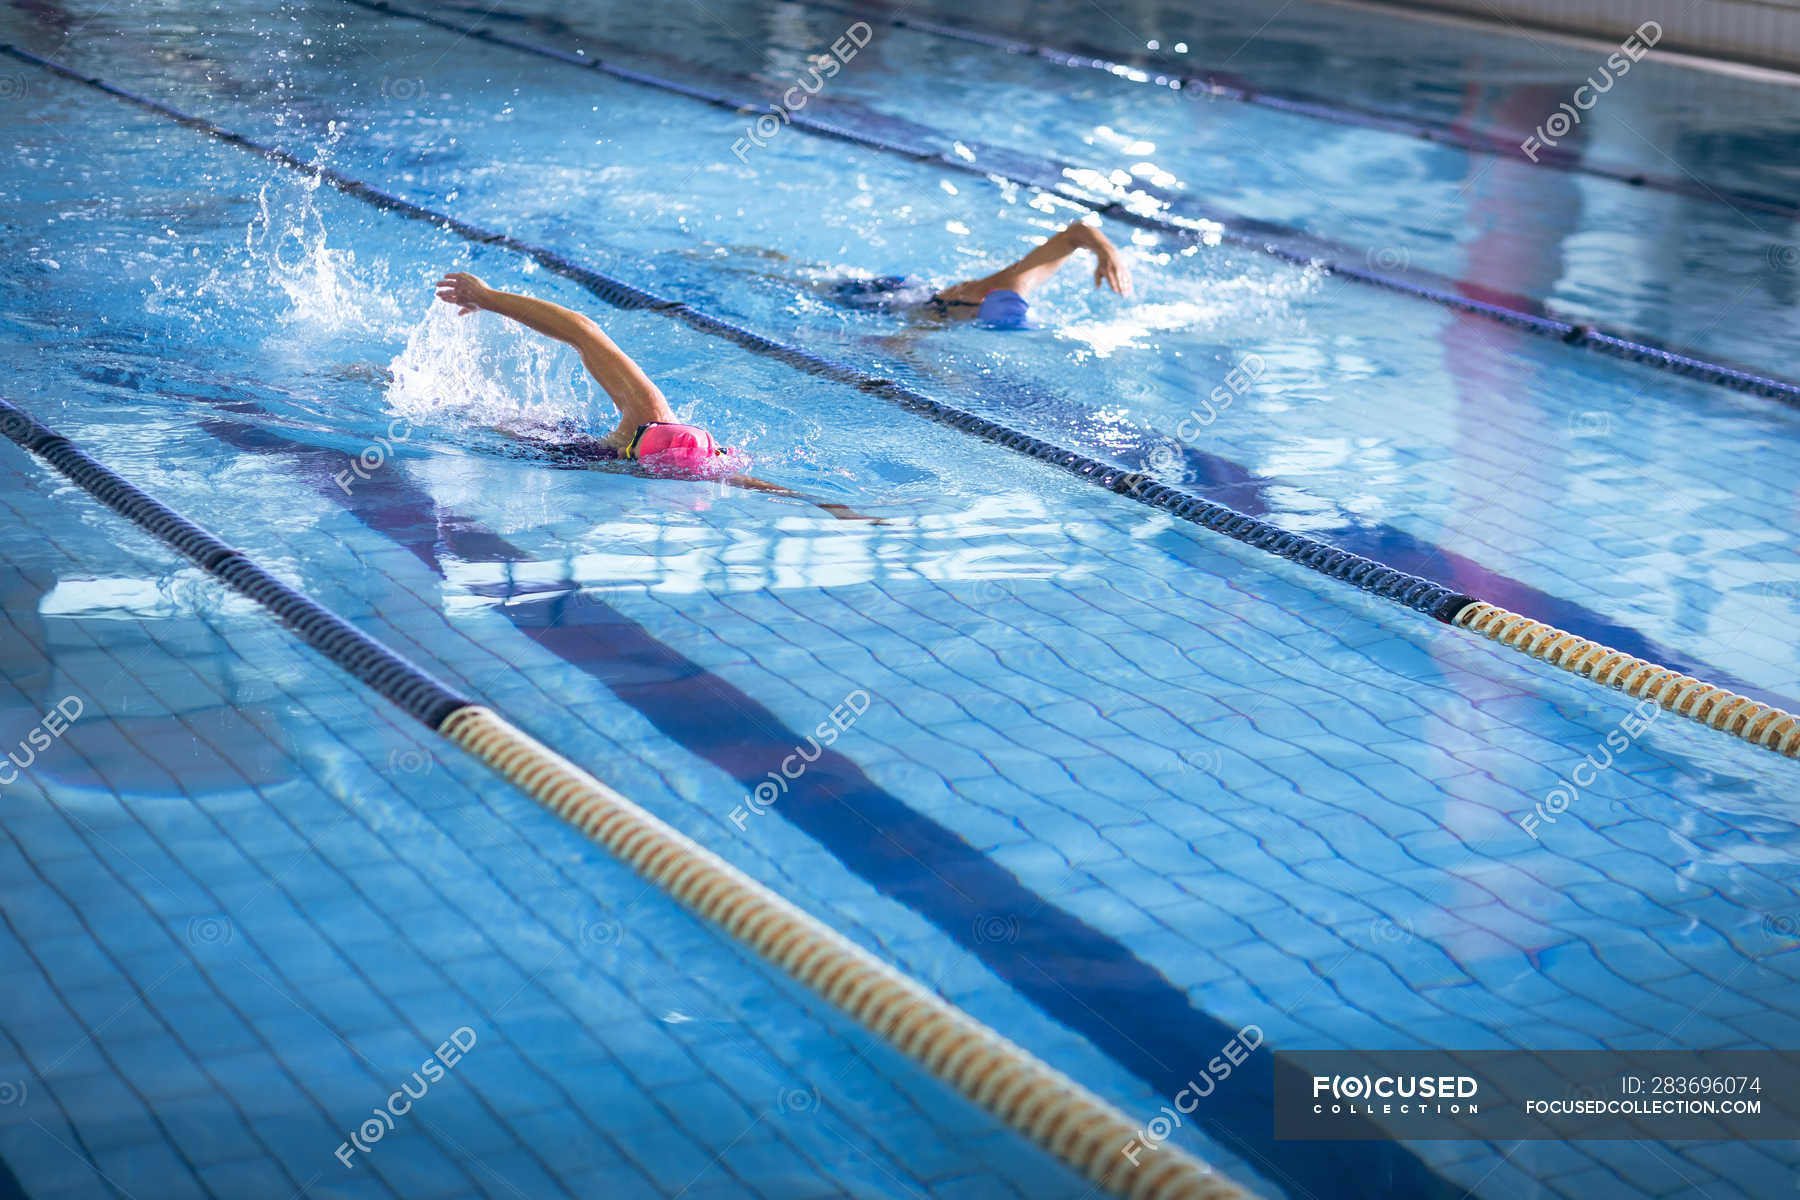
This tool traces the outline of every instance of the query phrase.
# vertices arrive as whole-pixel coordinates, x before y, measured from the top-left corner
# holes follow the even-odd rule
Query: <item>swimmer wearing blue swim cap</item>
[[[1131,295],[1130,271],[1119,251],[1098,227],[1079,220],[1073,222],[1013,264],[982,278],[962,282],[936,292],[926,303],[947,316],[972,319],[994,328],[1015,329],[1027,327],[1029,315],[1028,295],[1048,282],[1078,250],[1088,250],[1095,255],[1094,286],[1108,286],[1123,298]]]
[[[971,319],[982,326],[999,329],[1021,329],[1030,326],[1028,295],[1048,282],[1078,250],[1090,250],[1095,256],[1094,286],[1107,286],[1124,298],[1131,295],[1131,275],[1122,255],[1097,226],[1077,220],[1046,240],[1021,259],[989,275],[936,290],[926,281],[910,274],[841,279],[830,285],[829,297],[842,307],[896,313],[924,313],[955,319]]]

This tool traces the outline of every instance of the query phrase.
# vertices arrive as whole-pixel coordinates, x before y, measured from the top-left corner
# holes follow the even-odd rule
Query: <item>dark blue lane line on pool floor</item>
[[[828,747],[773,809],[878,891],[924,917],[1050,1017],[1072,1030],[1164,1097],[1174,1097],[1239,1031],[1194,1007],[1187,994],[1117,941],[1054,905],[958,836],[871,781],[852,760]],[[500,587],[473,589],[507,602],[494,606],[528,637],[597,680],[678,745],[722,770],[749,791],[804,737],[760,702],[680,653],[590,592],[575,603],[572,586]],[[1400,1144],[1385,1141],[1276,1144],[1272,1137],[1273,1077],[1278,1070],[1298,1089],[1306,1086],[1299,1066],[1259,1050],[1247,1076],[1213,1092],[1192,1115],[1200,1128],[1269,1177],[1307,1196],[1457,1198],[1463,1194]],[[314,489],[444,577],[439,550],[474,563],[533,560],[475,522],[446,513],[394,463],[346,495],[335,481],[346,455],[243,422],[207,419],[201,427],[235,449],[281,459]],[[998,920],[1018,936],[1011,942],[978,936]]]
[[[1622,652],[1735,691],[1754,700],[1789,711],[1800,711],[1800,702],[1744,680],[1703,660],[1661,644],[1632,626],[1487,567],[1477,561],[1386,523],[1370,522],[1340,507],[1338,524],[1308,531],[1311,536],[1404,572],[1439,582],[1456,591],[1531,617]],[[1183,442],[1177,447],[1189,486],[1210,499],[1278,526],[1293,510],[1270,499],[1270,492],[1297,488],[1295,481],[1257,474],[1240,463]],[[942,380],[987,402],[992,411],[1010,416],[1023,407],[1041,425],[1083,429],[1098,427],[1090,408],[1021,380],[946,374]],[[1139,429],[1140,441],[1133,446],[1108,446],[1107,451],[1124,466],[1141,471],[1150,471],[1151,437]],[[1113,424],[1108,432],[1116,436],[1124,426]]]
[[[30,1200],[22,1186],[3,1160],[0,1160],[0,1200]]]

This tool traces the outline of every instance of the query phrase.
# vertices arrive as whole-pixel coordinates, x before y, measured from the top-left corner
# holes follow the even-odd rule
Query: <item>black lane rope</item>
[[[296,156],[15,47],[0,45],[0,52],[49,70],[324,182],[379,209],[433,225],[478,244],[499,246],[530,258],[616,307],[654,312],[821,378],[843,383],[930,419],[1061,468],[1079,478],[1453,626],[1464,628],[1526,654],[1789,757],[1800,758],[1800,717],[1634,657],[1310,537],[1298,534],[1138,473],[1076,453],[937,400],[902,384],[812,354],[640,289],[569,260],[557,252],[438,213]],[[315,646],[349,644],[356,652],[354,671],[428,723],[446,721],[462,699],[275,579],[238,553],[111,475],[67,442],[9,408],[0,412],[0,431],[70,473],[88,472],[90,490],[123,513],[127,504],[167,531],[163,536],[236,588],[267,604]]]
[[[324,182],[379,209],[441,228],[469,241],[517,252],[619,309],[651,311],[816,376],[844,384],[932,420],[1060,468],[1091,483],[1294,562],[1369,593],[1449,623],[1474,599],[1444,586],[1262,520],[1187,491],[1157,482],[1150,476],[1080,454],[938,400],[905,385],[814,354],[641,289],[573,261],[551,249],[475,225],[393,195],[347,175],[250,138],[19,48],[0,44],[0,51],[165,117],[181,125]]]
[[[182,554],[211,576],[265,607],[300,638],[434,732],[455,711],[469,706],[470,701],[412,663],[384,647],[323,606],[279,581],[246,555],[144,493],[9,402],[0,397],[0,434],[47,462],[110,509]]]
[[[989,180],[1002,179],[1021,186],[1048,191],[1100,215],[1199,244],[1218,240],[1360,283],[1395,291],[1613,357],[1653,366],[1719,386],[1800,407],[1800,384],[1757,369],[1701,355],[1644,335],[1559,319],[1529,297],[1515,296],[1506,304],[1477,299],[1467,293],[1499,294],[1498,290],[1424,271],[1395,274],[1321,256],[1320,240],[1278,224],[1222,213],[1190,217],[1144,211],[1115,199],[1088,195],[1065,180],[1052,187],[1043,180],[968,161],[952,153],[903,144],[790,111],[783,121],[805,131]],[[545,46],[431,14],[402,8],[382,0],[343,0],[350,4],[389,16],[413,20],[485,42],[597,72],[638,85],[675,94],[735,112],[764,111],[764,104],[649,74],[595,57]]]
[[[1380,110],[1301,90],[1259,85],[1231,72],[1195,66],[1162,53],[1121,51],[1072,40],[1059,47],[1037,43],[1025,32],[975,29],[819,0],[783,0],[794,5],[881,23],[925,35],[982,46],[1014,55],[1038,58],[1064,67],[1094,70],[1127,80],[1142,74],[1142,82],[1206,99],[1222,99],[1326,121],[1404,135],[1540,167],[1601,178],[1641,188],[1789,218],[1800,218],[1800,201],[1732,187],[1716,186],[1695,178],[1588,161],[1575,151],[1545,146],[1531,154],[1506,135],[1465,128],[1446,121]]]

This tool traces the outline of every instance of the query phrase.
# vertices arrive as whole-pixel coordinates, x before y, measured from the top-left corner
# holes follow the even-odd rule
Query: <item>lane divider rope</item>
[[[882,14],[869,5],[853,6],[822,0],[783,0],[794,5],[885,24],[928,36],[976,45],[1018,56],[1033,57],[1067,68],[1090,70],[1206,99],[1222,99],[1324,121],[1409,136],[1473,152],[1512,159],[1526,165],[1601,178],[1632,186],[1790,218],[1800,218],[1800,201],[1629,166],[1592,162],[1576,151],[1545,145],[1528,154],[1519,139],[1421,116],[1384,111],[1295,89],[1257,85],[1225,71],[1200,69],[1160,53],[1129,52],[1074,43],[1061,48],[1030,41],[1028,35],[990,32],[898,14]]]
[[[473,706],[452,714],[441,731],[704,919],[717,925],[1030,1140],[1115,1196],[1249,1200],[1247,1193],[1182,1150],[1131,1169],[1120,1149],[1137,1136],[1137,1128],[1111,1106],[725,862],[487,710]]]
[[[1094,484],[1448,624],[1472,629],[1510,648],[1540,658],[1532,647],[1581,643],[1622,660],[1641,661],[1537,622],[1529,623],[1553,636],[1546,640],[1508,633],[1505,621],[1484,620],[1479,628],[1459,621],[1466,611],[1505,612],[1443,585],[1278,526],[1138,472],[1083,455],[938,400],[905,385],[764,336],[678,302],[663,298],[581,265],[552,250],[476,226],[377,189],[364,182],[247,137],[17,48],[0,45],[1,50],[181,123],[188,127],[330,184],[341,191],[387,211],[445,229],[478,244],[499,246],[525,256],[618,308],[657,313],[818,377],[844,384],[936,422],[1047,463]],[[1784,737],[1774,743],[1749,737],[1750,725],[1736,722],[1714,727],[1789,757],[1800,757],[1800,740]],[[1609,687],[1643,678],[1610,672],[1585,676]],[[1722,697],[1743,698],[1712,685],[1699,684]],[[1697,717],[1698,709],[1671,708],[1681,715]],[[1790,722],[1798,719],[1781,709],[1769,710]],[[1759,720],[1754,728],[1764,732],[1771,726]],[[1550,663],[1564,665],[1561,653]]]
[[[101,503],[266,610],[315,649],[439,735],[469,753],[702,919],[714,925],[1107,1193],[1123,1200],[1251,1200],[1250,1194],[1182,1148],[1165,1143],[1135,1167],[1121,1150],[1138,1137],[1139,1126],[1099,1097],[698,844],[484,706],[477,705],[305,595],[279,582],[246,555],[149,496],[1,397],[0,433],[49,464]]]
[[[1612,357],[1651,366],[1729,389],[1800,407],[1800,382],[1670,345],[1646,335],[1611,330],[1597,324],[1556,318],[1526,297],[1516,297],[1511,305],[1473,298],[1471,292],[1494,294],[1494,289],[1421,271],[1398,275],[1327,257],[1315,238],[1274,224],[1223,213],[1186,216],[1151,211],[1110,198],[1094,196],[1063,180],[1055,183],[966,160],[952,153],[905,145],[800,113],[787,113],[784,122],[807,132],[928,163],[938,168],[1047,191],[1105,217],[1198,244],[1217,240],[1362,284],[1394,291]],[[737,112],[761,112],[764,104],[667,79],[589,56],[542,45],[441,16],[400,7],[385,0],[343,0],[349,4],[389,16],[412,20],[480,41],[553,60]]]
[[[4,400],[0,400],[0,431],[23,448],[38,455],[98,501],[181,553],[209,574],[266,607],[307,642],[421,722],[434,726],[468,700],[276,579],[237,550],[151,498]]]
[[[1664,709],[1791,758],[1800,757],[1800,718],[1781,710],[1498,607],[1478,601],[1463,607],[1452,623],[1538,659],[1636,698],[1655,701]]]

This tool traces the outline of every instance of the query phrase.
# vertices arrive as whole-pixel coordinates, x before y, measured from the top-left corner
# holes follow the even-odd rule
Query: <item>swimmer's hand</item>
[[[1116,246],[1095,226],[1079,221],[1070,225],[1065,232],[1080,246],[1091,251],[1096,257],[1094,276],[1094,287],[1108,286],[1122,297],[1130,298],[1132,291],[1132,283],[1129,268]]]
[[[1104,283],[1122,297],[1129,298],[1133,292],[1129,269],[1125,262],[1116,252],[1101,256],[1096,266],[1094,278],[1097,289]]]
[[[886,518],[878,517],[860,513],[844,505],[833,503],[816,503],[818,507],[837,519],[847,521],[861,521],[878,526],[886,526],[893,523]]]
[[[449,273],[437,282],[436,298],[459,307],[459,315],[467,315],[487,307],[494,291],[472,273]]]
[[[864,521],[876,525],[886,525],[892,523],[885,519],[862,514],[842,504],[817,500],[793,489],[745,474],[738,474],[726,478],[724,482],[747,490],[767,493],[800,500],[813,505],[837,519],[848,521]]]

